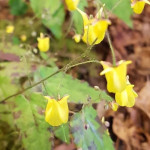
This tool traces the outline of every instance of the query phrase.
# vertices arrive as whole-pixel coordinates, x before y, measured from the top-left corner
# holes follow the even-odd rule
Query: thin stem
[[[23,93],[28,90],[42,83],[51,77],[59,73],[60,72],[65,70],[66,68],[67,67],[63,67],[63,68],[58,70],[47,77],[34,84],[33,84],[30,86],[14,94],[7,97],[0,101],[0,104],[6,103],[4,102],[11,98]],[[88,61],[80,63],[74,64],[68,67],[68,69],[70,69],[79,65],[93,62],[98,63],[99,63],[99,61],[93,60],[94,61],[90,60],[92,61]]]
[[[13,97],[23,93],[28,90],[40,84],[44,81],[45,81],[51,77],[55,75],[64,69],[61,69],[57,71],[45,78],[34,84],[31,84],[33,85],[26,88],[25,89],[18,92],[5,98],[1,101],[0,100],[0,104],[5,102],[7,100]]]
[[[115,4],[110,11],[112,12],[117,6],[118,8],[118,6],[122,1],[123,0],[119,0],[119,1],[115,3]]]
[[[71,16],[71,20],[68,28],[64,37],[66,37],[70,31],[73,24],[73,20]]]
[[[116,59],[114,50],[112,44],[110,37],[109,32],[106,33],[109,45],[111,50],[112,56],[113,66],[116,66]]]
[[[83,54],[80,54],[82,55],[76,58],[68,64],[66,65],[64,71],[63,69],[64,74],[68,71],[66,70],[69,70],[70,66],[74,65],[75,63],[81,60],[81,58],[85,58],[90,52],[97,39],[95,39],[93,43],[91,44],[93,45],[89,45],[86,50]],[[61,85],[62,84],[64,79],[64,75],[63,76],[60,83],[59,84],[57,92],[58,91],[59,92]],[[58,95],[58,94],[57,93],[57,95]]]
[[[75,64],[71,66],[71,68],[74,67],[84,64],[91,63],[101,63],[99,61],[95,60],[90,60],[88,61],[87,61]]]
[[[111,51],[112,55],[113,66],[115,67],[116,65],[116,59],[114,50],[112,44],[109,33],[107,30],[106,34],[108,41]],[[104,7],[104,14],[106,19],[108,19],[108,16]]]

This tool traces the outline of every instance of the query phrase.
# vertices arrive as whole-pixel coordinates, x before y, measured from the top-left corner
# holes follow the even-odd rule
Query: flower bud
[[[50,38],[48,37],[44,37],[43,33],[40,33],[40,37],[38,39],[37,37],[38,43],[38,47],[41,52],[47,52],[49,50],[50,46]]]

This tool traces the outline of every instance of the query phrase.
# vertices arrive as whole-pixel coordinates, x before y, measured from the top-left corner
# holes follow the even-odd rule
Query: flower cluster
[[[105,75],[107,82],[107,87],[108,91],[114,93],[116,102],[112,102],[111,105],[112,108],[115,112],[118,108],[118,105],[122,106],[133,107],[135,103],[135,99],[137,96],[136,92],[133,89],[134,85],[130,84],[127,78],[127,65],[131,63],[131,61],[122,61],[122,60],[118,62],[116,66],[112,66],[110,63],[102,61],[100,62],[103,67],[104,70],[99,74],[101,75]],[[80,14],[82,16],[83,22],[83,35],[77,34],[74,35],[73,38],[77,43],[82,39],[86,44],[91,45],[98,44],[104,39],[106,31],[107,31],[108,27],[111,23],[108,19],[102,19],[101,14],[98,13],[95,17],[91,16],[89,16],[84,12],[79,9],[78,6],[80,0],[65,0],[66,5],[68,10],[71,11],[77,10]],[[67,100],[69,96],[64,96],[62,99],[58,100],[58,101],[47,96],[45,97],[48,101],[48,103],[46,107],[45,115],[45,119],[50,125],[54,126],[58,126],[63,124],[67,122],[68,120],[69,111],[68,106]],[[44,52],[48,51],[50,46],[49,44],[50,42],[48,37],[43,37],[45,36],[41,33],[39,38],[37,39],[38,41],[38,47],[40,51]],[[134,12],[139,14],[143,11],[145,3],[150,3],[146,0],[131,0]]]
[[[108,26],[109,24],[110,26],[110,21],[106,19],[100,19],[99,14],[96,15],[94,19],[93,17],[87,15],[86,13],[82,11],[78,8],[77,7],[77,6],[79,2],[79,0],[67,0],[65,1],[67,6],[67,7],[69,11],[76,10],[80,13],[83,19],[83,23],[84,27],[83,27],[84,29],[82,37],[81,37],[83,41],[84,42],[89,45],[99,44],[104,38],[106,30],[107,30]],[[77,43],[80,41],[80,36],[76,34],[74,38]]]
[[[100,62],[102,65],[104,70],[99,74],[101,75],[105,75],[107,82],[107,88],[109,92],[115,93],[115,97],[117,104],[121,105],[119,106],[123,106],[132,107],[135,103],[135,99],[137,96],[137,95],[133,89],[134,85],[130,84],[127,78],[127,65],[131,63],[131,61],[124,61],[122,60],[118,62],[117,66],[113,67],[110,63],[102,61]]]
[[[79,9],[77,9],[81,15],[83,19],[84,28],[84,32],[82,38],[83,41],[89,45],[96,44],[98,44],[104,39],[105,33],[108,27],[109,24],[110,26],[110,21],[106,19],[98,19],[97,14],[95,18],[91,18],[87,16],[88,15]]]

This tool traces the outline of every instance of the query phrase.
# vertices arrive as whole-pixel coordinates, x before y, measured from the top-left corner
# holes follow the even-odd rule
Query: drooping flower
[[[104,39],[105,33],[108,27],[108,25],[110,25],[111,24],[109,20],[105,19],[101,19],[95,18],[98,16],[100,15],[96,15],[96,17],[94,18],[92,18],[88,17],[86,13],[85,13],[79,9],[77,9],[82,16],[83,19],[84,31],[82,39],[84,42],[90,45],[94,44],[98,44]]]
[[[45,116],[46,123],[47,122],[52,126],[58,126],[62,124],[67,123],[68,119],[69,112],[67,100],[69,96],[64,96],[62,99],[58,100],[58,101],[47,96],[44,97],[48,100],[48,103],[46,107]]]
[[[73,40],[74,39],[76,43],[79,43],[81,39],[81,35],[80,34],[76,34],[73,36]]]
[[[134,85],[128,84],[127,84],[126,88],[121,92],[117,92],[115,95],[116,102],[121,106],[125,106],[130,107],[134,106],[135,102],[135,99],[138,95],[137,94],[133,89]]]
[[[65,0],[67,7],[69,11],[72,11],[76,9],[78,4],[80,0]]]
[[[132,7],[134,12],[137,14],[141,14],[143,10],[146,3],[150,5],[150,2],[147,0],[131,0],[131,7]]]
[[[126,81],[127,69],[127,65],[131,63],[131,61],[124,61],[122,60],[118,62],[117,66],[113,67],[110,63],[102,61],[100,62],[103,67],[104,70],[99,74],[101,75],[105,75],[107,82],[107,87],[108,91],[114,93],[123,91],[126,87]]]
[[[6,28],[6,33],[10,34],[14,32],[14,26],[12,25],[8,25]]]
[[[49,50],[50,46],[50,38],[48,37],[44,37],[43,33],[40,33],[40,37],[38,38],[37,39],[38,43],[38,47],[40,51],[45,52],[47,52]]]

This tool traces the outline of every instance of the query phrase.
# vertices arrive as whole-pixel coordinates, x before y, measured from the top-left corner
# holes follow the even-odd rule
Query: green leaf
[[[7,43],[7,47],[4,43],[0,43],[0,50],[1,50],[6,53],[16,54],[18,56],[24,56],[26,53],[26,49],[24,49],[20,47],[17,45],[12,45],[11,43]]]
[[[30,0],[31,6],[33,10],[37,17],[39,17],[42,21],[42,22],[45,26],[49,28],[56,37],[57,38],[61,38],[62,34],[62,25],[64,21],[65,14],[64,10],[64,6],[62,2],[59,0],[44,0],[44,2],[41,0]]]
[[[106,8],[117,16],[125,22],[128,26],[132,27],[132,22],[131,17],[133,10],[132,12],[131,5],[131,1],[129,0],[100,0],[101,2],[105,4]]]
[[[19,45],[20,43],[20,41],[18,37],[14,36],[13,35],[12,42],[14,45]]]
[[[26,13],[27,9],[28,8],[26,3],[22,0],[9,0],[10,10],[12,14],[18,16],[18,15],[22,15]]]
[[[69,130],[69,126],[67,122],[66,124],[64,124],[60,126],[55,128],[54,132],[55,136],[64,142],[69,143],[70,143]]]
[[[85,106],[83,110],[82,108],[82,111],[74,115],[70,123],[71,127],[71,130],[73,134],[75,144],[79,147],[83,149],[84,150],[92,149],[93,150],[114,150],[113,144],[110,137],[108,135],[104,129],[96,119],[97,115],[96,110],[94,110],[92,106]]]
[[[105,98],[106,101],[112,101],[112,98],[102,91],[97,91],[93,88],[89,86],[87,82],[81,82],[81,81],[77,79],[73,79],[73,77],[69,75],[62,72],[59,73],[45,81],[45,85],[46,89],[45,94],[50,94],[48,95],[55,97],[57,100],[57,96],[59,95],[62,97],[67,94],[70,95],[69,100],[70,102],[79,103],[87,103],[90,101],[92,101],[94,103],[96,103]],[[59,69],[55,67],[56,68],[41,67],[37,72],[38,77],[40,73],[40,75],[43,79],[44,78],[50,75]]]
[[[77,33],[78,34],[82,34],[83,30],[83,20],[81,15],[77,10],[72,12],[72,17],[75,29]],[[84,11],[84,9],[87,5],[87,1],[86,0],[82,0],[82,2],[81,0],[78,6],[78,8]]]
[[[11,82],[9,78],[5,76],[0,76],[0,100],[17,92],[17,87],[13,84]]]
[[[34,93],[34,94],[31,95],[30,100],[30,101],[26,99],[26,98],[22,96],[18,96],[15,100],[15,103],[16,107],[13,112],[15,117],[15,123],[21,138],[24,145],[23,147],[28,150],[46,150],[51,149],[51,144],[49,140],[50,138],[50,133],[48,130],[49,124],[45,122],[44,112],[46,105],[46,101],[42,95]]]

